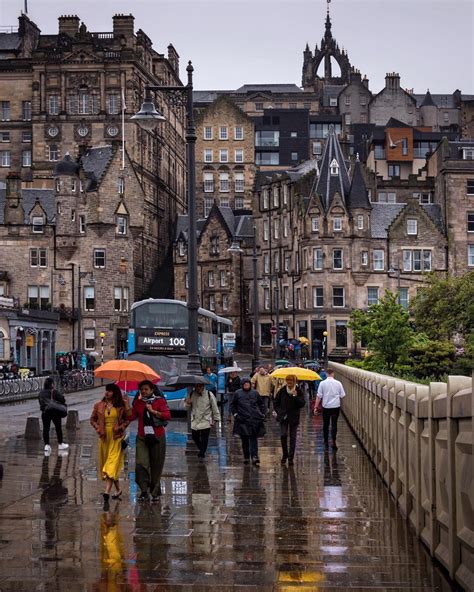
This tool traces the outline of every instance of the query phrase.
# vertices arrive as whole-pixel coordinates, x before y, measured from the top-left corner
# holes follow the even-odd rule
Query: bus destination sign
[[[161,353],[187,353],[187,330],[171,329],[139,329],[135,329],[137,351]]]

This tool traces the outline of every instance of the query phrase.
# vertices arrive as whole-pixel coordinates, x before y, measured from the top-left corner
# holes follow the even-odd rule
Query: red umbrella
[[[138,389],[138,385],[140,381],[128,381],[120,380],[115,383],[120,389],[125,391],[128,392],[134,391]],[[155,384],[160,380],[158,379],[154,379],[150,381]]]

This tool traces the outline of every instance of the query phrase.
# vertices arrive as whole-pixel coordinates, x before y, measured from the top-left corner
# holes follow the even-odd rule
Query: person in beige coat
[[[266,414],[269,410],[270,398],[272,394],[273,390],[273,380],[266,369],[264,367],[260,367],[257,373],[252,377],[251,381],[251,385],[258,393],[263,400],[266,408]]]
[[[211,427],[216,422],[221,422],[220,414],[214,394],[209,391],[201,384],[197,384],[191,392],[185,401],[185,407],[191,411],[191,427],[192,437],[198,449],[198,458],[204,459],[206,454]]]

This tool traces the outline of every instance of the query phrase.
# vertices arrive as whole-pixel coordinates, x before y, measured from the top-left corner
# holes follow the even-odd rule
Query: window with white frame
[[[269,190],[268,188],[264,188],[262,192],[262,209],[268,209],[269,207]]]
[[[57,144],[52,144],[48,146],[48,157],[49,161],[57,161],[59,158],[59,148]]]
[[[235,163],[243,163],[244,161],[244,153],[243,149],[236,149],[235,152],[234,156],[235,158]]]
[[[407,309],[409,305],[409,292],[408,288],[400,288],[398,292],[399,298],[399,302],[402,307]]]
[[[211,244],[210,242],[211,250],[211,254],[214,255],[218,255],[220,251],[219,242],[219,237],[216,235],[211,237]]]
[[[0,131],[0,142],[5,143],[9,143],[11,140],[10,132],[4,131]]]
[[[94,268],[100,269],[105,268],[106,264],[106,250],[104,249],[94,249],[93,254],[93,262]]]
[[[277,273],[280,271],[280,255],[279,251],[276,251],[274,255],[274,272]]]
[[[379,288],[377,287],[368,287],[367,290],[367,305],[369,306],[375,304],[377,304],[379,300]]]
[[[299,156],[298,152],[291,152],[291,161],[295,162],[298,161],[299,157]]]
[[[394,192],[378,192],[378,202],[381,203],[396,203],[396,193]]]
[[[25,143],[31,143],[32,141],[32,132],[30,131],[23,131],[22,134],[22,142]]]
[[[228,140],[228,130],[227,126],[220,126],[219,129],[219,139],[222,140]]]
[[[361,94],[360,97],[360,104],[361,106],[365,106],[367,103],[367,98],[365,94]]]
[[[274,219],[273,228],[273,236],[275,240],[278,240],[280,237],[280,223],[279,219]]]
[[[222,270],[219,272],[220,286],[221,287],[225,287],[227,284],[227,275],[226,271]]]
[[[323,268],[323,252],[322,248],[313,248],[313,270],[322,270]]]
[[[9,121],[10,119],[10,102],[8,101],[2,101],[0,102],[0,106],[1,120],[4,121]]]
[[[30,101],[23,101],[22,104],[22,120],[25,121],[31,121],[32,115],[32,102]]]
[[[228,150],[226,149],[220,149],[219,152],[219,162],[223,163],[227,163],[228,161]]]
[[[95,348],[95,329],[85,329],[84,332],[84,341],[85,349],[88,350],[94,350]]]
[[[11,165],[11,152],[9,151],[0,151],[0,166],[3,167],[10,167]]]
[[[119,195],[123,195],[125,191],[125,178],[123,177],[118,177],[117,182],[117,191]]]
[[[289,307],[289,287],[287,286],[283,286],[283,306],[286,311]]]
[[[315,286],[317,287],[313,287],[312,291],[313,297],[313,307],[316,308],[320,308],[324,306],[324,288],[321,286]]]
[[[184,241],[183,240],[179,240],[178,243],[178,256],[183,257],[187,256],[186,255],[186,245]]]
[[[245,189],[244,173],[238,172],[234,174],[235,193],[243,193]]]
[[[209,310],[211,311],[215,311],[215,295],[211,294],[210,296],[209,294]]]
[[[364,250],[362,251],[361,252],[361,266],[368,266],[369,260],[369,255],[368,251]]]
[[[265,274],[269,274],[270,272],[270,257],[268,253],[265,253],[263,256],[263,260],[264,266],[263,264]]]
[[[289,223],[288,218],[289,217],[285,216],[283,218],[283,234],[284,238],[287,238],[289,234]]]
[[[297,310],[300,310],[301,308],[301,288],[297,287],[299,288],[296,288],[296,306]]]
[[[264,241],[268,241],[269,239],[269,221],[267,220],[263,220],[263,239]]]
[[[230,188],[229,178],[229,174],[227,173],[220,173],[219,176],[219,191],[222,192],[229,192]]]
[[[120,112],[120,97],[118,92],[112,92],[107,95],[107,112],[112,115],[117,114]]]
[[[212,140],[213,138],[213,128],[210,126],[205,126],[203,132],[203,139],[206,140]]]
[[[350,95],[346,95],[345,98],[345,104],[346,106],[350,106],[351,104],[351,97]]]
[[[93,286],[85,286],[84,289],[84,310],[87,311],[94,311],[95,309],[95,287]]]
[[[313,141],[312,144],[312,151],[313,155],[318,156],[320,156],[322,153],[322,143],[319,141]]]
[[[377,249],[373,251],[373,267],[374,271],[383,271],[384,269],[384,250]]]
[[[204,152],[204,162],[208,163],[212,163],[213,161],[213,150],[211,149],[205,149]]]
[[[230,207],[230,202],[228,194],[227,196],[221,196],[219,200],[220,206],[223,207]]]
[[[364,228],[364,216],[362,215],[358,215],[357,218],[357,229],[359,230],[363,230]]]
[[[209,173],[207,172],[205,173],[204,174],[204,192],[209,193],[215,192],[214,191],[214,177],[213,173]]]
[[[289,186],[288,184],[284,184],[282,188],[283,192],[283,204],[284,206],[288,205],[289,195]]]
[[[340,307],[344,307],[345,305],[345,291],[344,287],[333,287],[332,289],[332,293],[333,307],[337,308]]]
[[[338,176],[339,174],[339,165],[336,159],[333,159],[331,163],[330,164],[330,174],[333,176]]]
[[[234,127],[234,139],[237,140],[243,140],[244,138],[244,130],[242,126],[238,126]]]
[[[31,308],[45,310],[49,308],[50,304],[50,286],[44,286],[30,285],[27,289],[28,300],[28,304]]]
[[[129,308],[129,287],[114,287],[114,311],[119,312],[128,312]]]
[[[265,288],[263,289],[264,301],[264,308],[265,310],[269,310],[270,308],[270,290],[269,288]]]
[[[207,197],[205,198],[204,199],[204,217],[207,218],[213,206],[214,200],[215,199]]]
[[[289,254],[285,254],[284,259],[284,271],[289,273],[291,260],[291,255]]]
[[[86,231],[86,216],[84,215],[79,215],[79,233],[84,234]]]
[[[234,202],[234,206],[235,210],[239,210],[244,209],[244,198],[242,197],[235,197]]]
[[[467,247],[467,254],[468,266],[470,267],[474,267],[474,244],[469,244]]]
[[[346,125],[350,125],[351,123],[351,115],[349,114],[345,114],[344,119],[345,119],[345,123]]]
[[[53,94],[48,96],[48,110],[50,115],[58,115],[59,113],[59,95],[55,94]]]
[[[30,248],[30,267],[37,267],[46,268],[48,265],[48,257],[46,248]]]
[[[277,207],[279,206],[279,187],[276,185],[274,185],[272,191],[272,207],[276,208]]]
[[[127,233],[128,221],[127,216],[122,215],[118,215],[116,221],[116,234],[121,235],[126,235]]]
[[[185,272],[184,276],[184,280],[185,288],[188,289],[189,287],[189,276],[188,272]]]
[[[410,235],[417,235],[417,219],[414,219],[410,218],[408,219],[407,220],[407,234]]]
[[[318,233],[319,231],[320,226],[319,221],[319,217],[317,216],[315,216],[311,218],[311,228],[313,233]]]
[[[403,271],[406,272],[430,272],[432,267],[431,256],[431,250],[425,249],[414,249],[412,250],[403,250],[402,261],[403,259]]]
[[[341,249],[333,249],[333,269],[338,270],[342,270],[343,268],[343,250]]]
[[[227,294],[223,294],[222,297],[222,309],[225,311],[227,311],[229,307],[229,298]]]
[[[32,154],[31,150],[23,150],[22,153],[22,166],[25,167],[31,167],[32,163]]]
[[[333,229],[336,233],[337,232],[342,230],[342,217],[338,216],[335,216],[333,219]]]
[[[33,216],[32,219],[32,229],[33,233],[35,233],[39,234],[44,232],[44,227],[45,221],[44,216]]]

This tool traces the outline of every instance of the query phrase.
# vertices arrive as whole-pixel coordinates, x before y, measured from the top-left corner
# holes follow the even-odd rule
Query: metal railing
[[[343,384],[347,395],[343,401],[344,414],[398,505],[402,514],[411,524],[417,535],[436,559],[446,568],[451,578],[466,590],[474,590],[474,466],[473,379],[465,376],[450,376],[447,383],[432,383],[428,386],[413,383],[331,362],[337,377]]]
[[[22,378],[7,380],[0,380],[0,404],[30,399],[36,397],[43,388],[46,375],[40,377]],[[94,375],[92,371],[73,370],[62,375],[53,374],[56,389],[62,393],[66,393],[89,389],[95,386]]]

